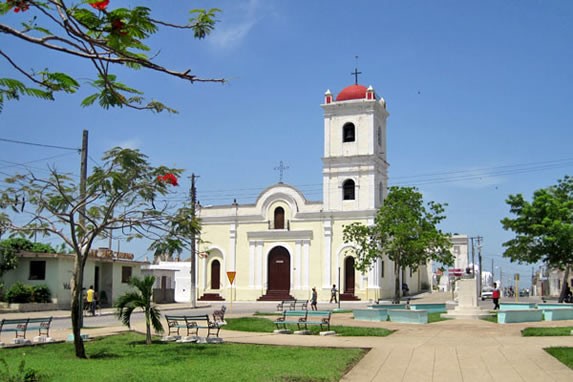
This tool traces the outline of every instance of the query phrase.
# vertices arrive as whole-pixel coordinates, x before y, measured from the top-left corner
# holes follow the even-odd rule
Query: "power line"
[[[0,141],[11,143],[27,145],[39,147],[52,148],[67,150],[71,150],[81,152],[81,148],[74,148],[61,146],[44,144],[37,143],[24,141],[14,140],[2,138],[0,138]]]

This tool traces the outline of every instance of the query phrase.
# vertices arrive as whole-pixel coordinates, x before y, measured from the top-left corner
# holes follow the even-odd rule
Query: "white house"
[[[71,254],[60,254],[21,252],[18,256],[18,264],[16,269],[6,272],[3,276],[4,288],[5,292],[16,282],[32,285],[47,285],[52,294],[52,302],[57,304],[61,309],[71,307],[71,284],[75,255]],[[104,247],[91,252],[84,269],[84,280],[83,284],[86,289],[92,284],[104,304],[112,305],[116,298],[130,289],[128,282],[132,276],[141,277],[141,266],[146,262],[133,261],[133,254],[112,251]]]

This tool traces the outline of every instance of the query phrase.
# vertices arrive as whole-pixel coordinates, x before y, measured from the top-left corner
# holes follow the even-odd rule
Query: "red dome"
[[[367,88],[362,85],[354,84],[356,85],[351,85],[345,88],[340,92],[336,98],[336,101],[342,101],[358,99],[365,99],[366,97]]]

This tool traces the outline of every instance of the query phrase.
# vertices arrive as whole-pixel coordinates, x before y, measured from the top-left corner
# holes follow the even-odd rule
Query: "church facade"
[[[235,203],[201,208],[198,213],[202,223],[201,241],[198,245],[197,271],[198,293],[200,300],[224,299],[230,301],[279,300],[291,298],[309,299],[312,287],[317,287],[319,301],[328,301],[333,284],[340,290],[341,300],[373,300],[392,297],[394,290],[394,265],[389,259],[379,259],[368,272],[362,273],[355,269],[355,256],[350,245],[343,242],[343,227],[353,222],[372,224],[377,210],[382,204],[387,193],[388,171],[386,134],[388,113],[384,99],[377,96],[373,88],[355,84],[344,88],[336,97],[329,91],[325,92],[322,108],[324,113],[323,198],[321,202],[309,201],[297,188],[281,182],[261,191],[255,203],[246,205]],[[406,270],[401,273],[401,282],[408,284],[411,293],[429,287],[428,268],[424,266],[415,271]]]

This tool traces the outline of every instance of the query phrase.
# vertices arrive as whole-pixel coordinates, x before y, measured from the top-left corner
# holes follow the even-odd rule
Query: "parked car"
[[[491,299],[493,295],[494,288],[492,287],[484,287],[482,288],[481,297],[482,301],[487,299]]]

